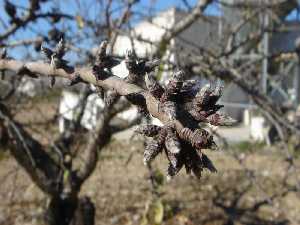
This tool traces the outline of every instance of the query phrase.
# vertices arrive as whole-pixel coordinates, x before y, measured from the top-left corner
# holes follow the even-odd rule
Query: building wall
[[[182,32],[179,36],[175,38],[175,45],[177,49],[183,48],[187,50],[197,51],[197,47],[208,49],[212,51],[217,51],[220,47],[221,42],[220,41],[220,36],[221,32],[220,31],[221,27],[220,18],[213,16],[203,16],[194,23],[194,24]],[[179,10],[176,10],[175,19],[177,23],[181,21],[187,14]]]
[[[160,41],[165,32],[173,26],[175,22],[174,16],[175,12],[175,8],[172,8],[159,14],[150,21],[143,21],[139,23],[134,27],[132,31],[133,36],[137,36],[142,39],[149,40],[154,43]],[[114,53],[123,57],[127,50],[134,48],[136,52],[139,57],[143,57],[152,52],[155,51],[155,46],[141,40],[133,40],[133,47],[132,42],[128,36],[124,35],[119,35],[116,41],[114,48]]]
[[[224,92],[220,100],[225,106],[223,111],[238,121],[243,121],[244,113],[245,109],[247,109],[250,102],[249,96],[240,88],[235,84],[231,83],[232,84],[227,84],[224,89]]]

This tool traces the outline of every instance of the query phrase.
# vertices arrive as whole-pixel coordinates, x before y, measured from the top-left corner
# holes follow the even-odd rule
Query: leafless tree
[[[136,124],[139,120],[128,123],[122,123],[115,126],[112,122],[117,113],[127,108],[131,104],[137,105],[141,113],[148,114],[160,120],[165,125],[161,127],[150,125],[142,126],[136,131],[153,138],[147,143],[144,154],[144,160],[147,165],[160,153],[164,152],[169,161],[167,173],[169,177],[174,176],[183,166],[199,178],[204,168],[216,172],[212,163],[202,150],[206,148],[216,148],[212,135],[199,126],[199,122],[215,125],[228,125],[233,122],[229,117],[217,112],[222,106],[217,104],[222,92],[221,87],[196,89],[192,82],[184,81],[186,77],[202,74],[209,77],[223,79],[236,84],[249,95],[276,129],[285,147],[290,167],[297,171],[292,155],[286,146],[292,135],[299,135],[299,127],[289,121],[280,106],[259,89],[260,75],[255,69],[257,58],[241,61],[236,60],[237,52],[246,54],[258,50],[265,33],[278,32],[268,24],[247,34],[242,40],[237,40],[236,34],[245,27],[257,23],[254,17],[262,12],[269,14],[273,23],[278,23],[297,5],[297,1],[268,1],[257,4],[243,1],[231,6],[242,12],[245,8],[250,10],[250,14],[244,16],[236,26],[224,29],[222,38],[216,51],[186,43],[189,47],[178,53],[177,63],[165,61],[171,65],[172,71],[176,67],[183,67],[185,72],[174,72],[166,88],[157,82],[153,72],[162,62],[148,59],[154,57],[163,58],[163,49],[168,48],[171,41],[199,20],[204,19],[204,12],[209,5],[217,2],[212,0],[199,0],[194,7],[186,1],[182,1],[189,11],[188,15],[173,27],[166,30],[159,41],[155,42],[136,35],[130,29],[135,16],[145,17],[141,11],[136,12],[139,1],[126,1],[119,3],[112,1],[77,1],[75,4],[79,12],[68,12],[63,3],[55,9],[55,1],[29,0],[28,6],[24,7],[7,0],[3,6],[9,17],[9,21],[0,20],[4,28],[0,34],[0,44],[9,50],[26,46],[30,51],[33,47],[45,55],[46,63],[33,59],[23,61],[11,58],[5,51],[1,54],[0,71],[13,71],[12,85],[18,77],[29,76],[33,78],[49,77],[51,86],[55,85],[55,79],[59,77],[69,80],[71,85],[82,83],[80,113],[69,129],[45,146],[30,133],[14,116],[13,109],[8,101],[15,93],[15,85],[1,97],[0,112],[1,136],[12,155],[26,171],[37,186],[51,198],[46,214],[47,224],[94,224],[95,209],[92,200],[87,197],[79,197],[80,189],[89,176],[94,172],[98,159],[98,154],[109,141],[112,134]],[[82,148],[83,160],[78,166],[74,162],[78,159],[72,148],[80,132],[80,121],[85,109],[85,102],[91,91],[85,87],[90,84],[96,86],[98,92],[106,91],[106,106],[98,120],[95,130],[86,135],[87,142]],[[120,58],[114,57],[114,47],[119,34],[129,34],[130,39],[152,44],[156,49],[149,58],[138,59],[134,50],[124,57],[129,74],[124,80],[112,75],[111,68],[120,63]],[[33,31],[32,37],[15,40],[17,35],[23,28],[31,29],[32,23],[48,22],[50,26],[48,32]],[[67,61],[65,56],[66,50],[78,54],[73,65]],[[226,211],[226,207],[216,198],[214,202]],[[262,58],[274,59],[278,55],[266,55],[262,54]],[[99,12],[89,13],[89,3]],[[95,54],[92,50],[96,45],[100,45]],[[218,0],[217,4],[227,6],[225,2]],[[190,58],[181,64],[181,58]],[[268,198],[260,204],[270,203]],[[82,32],[77,33],[74,25]],[[86,66],[87,61],[93,65]],[[51,48],[45,47],[46,42]]]
[[[139,60],[134,53],[128,52],[125,61],[130,74],[123,80],[111,74],[110,69],[117,64],[118,60],[106,54],[107,41],[102,42],[98,49],[93,67],[72,67],[64,58],[67,46],[62,38],[53,50],[42,45],[41,50],[48,62],[24,62],[8,58],[4,51],[1,57],[1,70],[13,71],[18,75],[22,76],[27,75],[36,79],[39,75],[50,77],[52,87],[55,83],[55,77],[59,76],[70,80],[70,84],[88,83],[113,92],[105,98],[107,105],[98,120],[95,131],[91,133],[84,151],[84,159],[80,167],[75,168],[71,146],[79,126],[77,121],[74,125],[46,148],[17,122],[6,105],[1,102],[1,123],[8,140],[8,148],[17,161],[27,172],[37,186],[44,192],[50,196],[50,201],[46,215],[47,224],[94,224],[94,205],[88,197],[78,198],[81,186],[94,170],[96,165],[98,152],[107,142],[114,131],[128,127],[130,124],[113,129],[110,124],[111,119],[127,104],[116,104],[120,96],[125,96],[129,102],[138,106],[144,113],[148,113],[157,118],[163,123],[164,127],[152,126],[141,127],[138,132],[155,138],[147,144],[144,155],[145,163],[149,163],[164,148],[169,161],[168,176],[173,177],[184,165],[188,171],[200,178],[203,169],[207,168],[212,171],[216,171],[212,163],[200,149],[216,147],[212,136],[206,131],[198,126],[198,122],[205,122],[217,125],[229,124],[231,119],[217,112],[220,106],[215,104],[221,95],[221,87],[217,87],[215,90],[205,87],[199,91],[192,89],[192,85],[184,82],[184,73],[176,72],[168,85],[164,89],[151,74],[160,61],[151,61]],[[40,1],[31,1],[27,16],[21,18],[17,15],[16,6],[7,0],[4,7],[11,18],[11,25],[2,36],[3,40],[25,24],[42,17],[35,13],[40,9]],[[199,1],[191,16],[163,38],[165,42],[169,42],[172,36],[177,34],[199,17],[210,1]],[[130,1],[127,6],[123,15],[116,25],[116,30],[125,22],[132,4]],[[111,28],[110,46],[114,45],[117,34]],[[57,153],[56,159],[50,156],[47,148]],[[48,14],[58,20],[66,15]],[[83,93],[82,103],[86,100],[87,93]],[[145,76],[146,89],[142,84]],[[22,41],[22,44],[27,44],[31,41]],[[79,113],[78,120],[83,114]],[[84,110],[84,103],[81,108]]]

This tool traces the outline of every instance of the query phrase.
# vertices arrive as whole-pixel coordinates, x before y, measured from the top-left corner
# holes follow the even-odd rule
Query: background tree
[[[276,33],[277,29],[270,29],[276,24],[281,24],[285,17],[299,4],[295,1],[263,2],[259,4],[244,1],[229,5],[225,2],[202,0],[196,2],[178,1],[179,5],[189,13],[170,29],[166,29],[159,41],[152,41],[135,34],[133,27],[137,22],[148,18],[156,2],[146,3],[147,10],[143,8],[146,2],[132,1],[85,1],[67,2],[33,0],[17,3],[10,1],[3,1],[2,6],[5,12],[1,17],[0,43],[8,50],[1,53],[0,68],[2,72],[12,71],[14,74],[5,74],[3,82],[7,87],[1,97],[1,139],[5,147],[30,176],[33,181],[50,198],[45,221],[49,224],[94,224],[95,209],[92,201],[89,197],[79,195],[83,184],[95,169],[98,161],[98,154],[109,141],[114,133],[139,123],[142,116],[131,122],[124,121],[115,123],[116,114],[133,104],[138,106],[140,111],[158,118],[165,126],[159,127],[150,125],[139,127],[138,132],[154,138],[147,142],[144,154],[144,163],[148,163],[163,150],[169,162],[167,173],[169,177],[175,176],[183,166],[199,178],[204,168],[216,172],[215,167],[202,149],[217,147],[210,133],[198,126],[198,122],[216,125],[228,125],[234,121],[217,111],[222,107],[217,102],[221,94],[220,86],[213,88],[205,87],[199,90],[194,87],[192,82],[184,82],[185,78],[202,75],[213,80],[217,78],[236,84],[247,93],[265,116],[276,128],[285,151],[289,171],[296,171],[295,158],[289,147],[293,135],[299,135],[299,127],[288,120],[282,107],[264,92],[257,88],[261,81],[261,74],[255,70],[257,59],[252,59],[248,61],[236,60],[237,55],[260,51],[260,45],[266,33]],[[79,113],[66,131],[49,138],[46,143],[35,137],[33,132],[18,120],[15,116],[28,99],[18,96],[17,87],[23,76],[34,78],[45,76],[51,87],[61,87],[58,76],[67,79],[71,85],[77,84],[80,94]],[[172,52],[171,42],[198,21],[204,19],[207,7],[230,7],[243,15],[237,26],[224,28],[217,51],[187,43],[180,53],[176,51],[177,59],[176,63],[165,56],[166,50]],[[97,87],[97,91],[101,96],[104,88],[106,106],[101,114],[93,131],[83,134],[80,125],[88,96],[93,92],[87,85],[92,84]],[[298,191],[298,184],[292,185],[287,182],[289,175],[284,174],[281,185],[285,187],[281,193],[266,197],[244,212],[255,211],[266,204],[271,204],[274,198],[281,197],[292,191]],[[123,57],[115,56],[115,45],[119,35],[128,34],[132,44],[127,49],[134,49]],[[182,67],[185,73],[175,72],[169,83],[164,87],[155,80],[164,63],[173,71]],[[240,193],[230,206],[225,205],[220,190],[216,190],[215,204],[230,214],[230,210],[235,208],[245,190],[235,190]],[[142,59],[136,57],[135,41],[153,45],[155,50]],[[112,75],[111,68],[120,63],[124,58],[129,74],[125,79],[120,79]],[[261,26],[255,17],[263,12],[270,15],[271,21]],[[248,26],[255,27],[254,31],[247,32],[240,40],[236,34]],[[256,176],[246,169],[246,175],[255,185],[259,186],[255,180]],[[260,54],[275,61],[277,55]],[[76,148],[79,139],[84,140],[80,150]],[[243,160],[234,153],[234,157],[243,165]],[[44,62],[36,61],[43,55]],[[149,60],[160,57],[161,61]],[[229,222],[236,221],[230,217]]]

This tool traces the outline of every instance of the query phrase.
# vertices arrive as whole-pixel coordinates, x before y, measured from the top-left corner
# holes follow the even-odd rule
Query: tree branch
[[[40,18],[50,18],[59,16],[60,17],[73,20],[75,18],[72,16],[67,14],[55,13],[46,13],[36,14],[30,13],[23,18],[22,18],[18,24],[15,23],[9,27],[6,31],[1,34],[0,35],[0,41],[7,39],[10,35],[14,34],[18,29],[25,26],[29,23],[34,21]]]
[[[194,175],[200,177],[204,167],[214,172],[216,171],[212,163],[208,158],[201,150],[209,148],[214,150],[216,145],[213,140],[213,136],[199,126],[199,122],[209,123],[213,125],[229,125],[234,121],[227,116],[217,113],[222,106],[216,104],[222,93],[222,88],[218,86],[214,89],[210,87],[205,87],[200,90],[193,90],[194,83],[191,84],[184,82],[184,74],[180,71],[176,72],[168,84],[165,88],[161,87],[150,73],[160,63],[156,60],[152,61],[146,61],[137,59],[135,54],[128,52],[125,61],[129,74],[124,80],[111,74],[108,69],[114,66],[118,62],[110,56],[106,55],[107,41],[102,42],[98,50],[95,62],[92,68],[85,67],[75,68],[69,66],[67,61],[63,59],[64,53],[64,42],[60,41],[54,51],[43,47],[42,50],[47,57],[51,65],[41,62],[31,62],[25,63],[17,60],[3,59],[0,60],[0,69],[14,71],[20,75],[30,74],[31,76],[40,75],[53,77],[58,76],[65,78],[70,79],[72,84],[80,82],[90,83],[94,85],[114,92],[114,99],[119,96],[124,96],[133,104],[137,105],[140,109],[158,119],[165,125],[161,128],[157,127],[151,128],[151,126],[146,128],[145,134],[154,129],[160,132],[154,132],[154,136],[158,134],[157,140],[154,139],[145,151],[144,158],[146,164],[158,154],[165,145],[167,156],[169,160],[168,176],[172,177],[177,174],[184,165],[188,171],[193,171]],[[99,138],[95,137],[90,139],[86,158],[86,162],[79,174],[80,180],[83,181],[88,177],[95,167],[97,160],[96,147],[105,143],[98,144]],[[110,117],[109,110],[113,104],[108,103],[107,108],[108,111],[103,113],[103,120],[97,124],[100,134],[96,135],[105,135],[104,129],[107,124],[106,119]],[[137,85],[142,81],[146,74],[145,81],[147,90]]]
[[[60,168],[48,155],[45,151],[42,145],[28,134],[19,123],[15,122],[11,117],[6,107],[0,102],[0,122],[5,126],[8,131],[9,137],[10,152],[22,167],[26,170],[28,174],[36,185],[42,190],[50,195],[54,196],[59,194],[58,189],[57,183],[56,183]]]
[[[209,4],[213,2],[213,0],[198,0],[196,7],[192,9],[191,13],[190,13],[183,19],[175,25],[172,29],[168,30],[167,31],[162,38],[161,42],[166,43],[168,43],[172,38],[176,36],[183,31],[189,27],[199,18],[200,18],[203,12],[207,7]]]

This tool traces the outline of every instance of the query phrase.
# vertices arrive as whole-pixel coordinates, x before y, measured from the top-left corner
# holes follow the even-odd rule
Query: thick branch
[[[72,19],[75,17],[66,14],[56,13],[45,13],[41,14],[29,14],[19,21],[21,22],[17,24],[14,24],[7,29],[4,33],[0,34],[0,41],[3,40],[4,40],[14,33],[20,28],[25,26],[29,23],[34,21],[40,18],[46,18],[57,17],[57,16],[68,19]]]
[[[83,159],[83,164],[80,168],[77,174],[79,181],[80,185],[81,184],[91,175],[95,168],[97,164],[98,158],[98,150],[103,148],[109,139],[110,135],[110,132],[108,131],[109,127],[108,127],[110,120],[110,115],[109,110],[105,110],[105,112],[101,114],[101,115],[97,122],[95,131],[92,133],[90,135]]]
[[[191,13],[179,22],[171,29],[165,33],[165,34],[162,38],[162,42],[167,43],[174,37],[189,27],[199,18],[200,18],[203,12],[210,3],[212,3],[213,0],[199,0],[196,6],[191,12]]]
[[[0,122],[4,124],[4,125],[8,131],[9,136],[10,152],[22,167],[26,170],[28,174],[40,189],[49,194],[53,196],[58,194],[57,183],[56,183],[59,172],[59,167],[48,155],[43,148],[43,147],[39,142],[32,138],[30,134],[22,128],[23,127],[12,119],[8,111],[4,105],[0,103]]]
[[[97,121],[95,130],[91,132],[89,137],[87,146],[84,153],[83,160],[83,164],[80,168],[77,174],[81,185],[92,173],[97,165],[99,150],[100,152],[110,139],[111,135],[118,129],[114,129],[110,123],[112,119],[117,113],[122,111],[129,106],[128,102],[119,102],[117,103],[105,108],[104,109]],[[127,128],[132,124],[128,123],[122,126],[121,131]]]
[[[169,162],[168,177],[174,177],[184,165],[189,173],[191,170],[195,176],[200,177],[204,167],[213,172],[217,171],[212,163],[206,155],[202,153],[202,149],[215,149],[216,145],[212,136],[205,129],[199,128],[199,122],[209,123],[213,125],[228,125],[232,123],[232,119],[225,115],[216,113],[222,106],[216,104],[222,93],[222,87],[216,87],[213,89],[205,86],[200,91],[194,92],[189,83],[183,82],[184,78],[184,73],[180,71],[175,72],[168,84],[165,88],[160,86],[150,73],[158,65],[157,61],[149,61],[137,60],[134,54],[127,55],[126,60],[126,65],[129,71],[129,75],[124,79],[115,76],[106,70],[117,63],[114,59],[105,54],[107,43],[106,41],[102,42],[98,51],[95,63],[92,68],[85,67],[79,68],[75,68],[68,66],[68,62],[63,59],[64,51],[64,42],[60,41],[57,45],[54,51],[43,46],[42,50],[51,65],[40,62],[31,62],[25,63],[14,60],[0,60],[0,69],[6,70],[7,69],[14,71],[19,75],[24,75],[28,74],[32,76],[38,74],[53,77],[58,76],[70,79],[72,84],[80,82],[90,83],[113,92],[112,98],[124,96],[133,104],[137,105],[142,112],[149,113],[154,117],[158,119],[164,124],[163,128],[156,128],[146,127],[146,133],[151,130],[161,130],[153,133],[159,137],[148,144],[144,154],[144,162],[149,163],[162,149],[164,141]],[[97,134],[89,140],[89,146],[87,149],[84,164],[78,173],[79,185],[89,176],[96,166],[97,160],[97,147],[103,147],[108,139],[110,132],[106,128],[111,115],[109,111],[115,101],[107,101],[107,106],[97,126]],[[139,80],[144,77],[147,90],[137,85]]]
[[[168,115],[164,113],[159,110],[159,101],[152,96],[149,92],[142,88],[134,84],[127,83],[127,82],[120,78],[112,75],[107,78],[103,80],[96,80],[91,68],[84,67],[80,68],[74,68],[71,75],[62,69],[54,69],[48,64],[41,62],[30,62],[26,63],[16,60],[10,60],[2,59],[0,62],[0,70],[10,70],[16,72],[20,71],[22,68],[26,68],[29,71],[34,74],[39,74],[43,76],[56,76],[65,78],[70,79],[73,74],[78,74],[83,81],[87,83],[93,84],[104,88],[108,90],[115,90],[119,95],[124,96],[132,94],[138,94],[142,96],[145,100],[148,109],[151,115],[157,118],[164,123],[168,123],[169,119]],[[178,129],[182,128],[181,123],[178,121],[177,125]],[[180,130],[177,131],[180,132]]]

